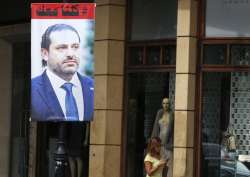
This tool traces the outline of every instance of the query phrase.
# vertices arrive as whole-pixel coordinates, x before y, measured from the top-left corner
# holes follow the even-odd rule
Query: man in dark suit
[[[31,117],[33,120],[44,121],[90,121],[93,117],[93,97],[94,95],[93,80],[86,76],[80,75],[77,71],[80,61],[80,37],[76,29],[69,25],[63,24],[56,24],[47,28],[42,37],[41,48],[41,52],[43,59],[43,64],[48,68],[39,76],[32,79],[31,92]]]

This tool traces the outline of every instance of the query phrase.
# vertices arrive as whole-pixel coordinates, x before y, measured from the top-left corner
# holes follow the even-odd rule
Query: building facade
[[[168,1],[130,0],[96,0],[96,17],[94,50],[95,60],[95,104],[94,121],[89,123],[67,123],[66,141],[70,157],[70,168],[75,176],[94,177],[145,177],[144,160],[148,138],[150,138],[157,110],[161,108],[161,102],[164,97],[169,97],[174,116],[173,171],[173,177],[214,177],[249,176],[250,129],[250,28],[246,18],[249,14],[250,2],[246,0],[172,0]],[[14,17],[2,22],[0,28],[0,53],[2,65],[0,77],[1,83],[0,134],[1,149],[0,158],[0,177],[18,176],[33,177],[53,176],[53,153],[57,136],[58,125],[51,123],[37,123],[29,121],[30,43],[30,24],[26,12],[20,12],[24,18]]]

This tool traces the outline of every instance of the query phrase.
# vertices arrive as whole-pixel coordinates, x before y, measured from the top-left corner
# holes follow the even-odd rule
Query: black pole
[[[65,146],[65,138],[64,140],[66,128],[66,124],[62,122],[63,123],[59,123],[58,140],[56,146],[56,151],[54,153],[54,160],[55,164],[54,175],[56,177],[67,177],[67,169],[68,164],[67,159],[67,154]]]
[[[69,164],[68,164],[66,148],[65,147],[65,139],[66,127],[66,123],[64,122],[60,122],[59,125],[58,142],[57,140],[56,150],[54,154],[55,167],[54,174],[55,177],[66,177],[68,176],[67,169],[69,168],[67,168]],[[69,0],[62,0],[63,3],[68,3]]]

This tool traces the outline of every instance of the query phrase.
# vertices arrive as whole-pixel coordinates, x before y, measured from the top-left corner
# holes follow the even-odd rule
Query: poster
[[[94,105],[94,59],[93,54],[94,36],[95,14],[95,3],[33,3],[31,6],[31,121],[90,121],[93,119]]]

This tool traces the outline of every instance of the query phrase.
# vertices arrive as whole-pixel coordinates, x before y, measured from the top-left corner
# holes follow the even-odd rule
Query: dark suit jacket
[[[31,87],[31,116],[32,120],[45,121],[61,121],[65,120],[64,115],[56,95],[54,91],[50,81],[45,71],[43,74],[33,79],[32,78]],[[94,99],[93,80],[85,76],[83,76],[78,73],[77,73],[80,81],[81,83],[84,102],[84,121],[88,121],[92,120],[93,116],[94,109],[93,100]]]
[[[174,116],[173,112],[170,111],[169,123],[167,128],[167,132],[166,139],[167,137],[166,144],[164,144],[165,149],[170,150],[172,150],[173,146],[174,127]],[[152,132],[151,137],[159,137],[160,131],[159,120],[162,118],[163,114],[163,109],[159,109],[161,110],[158,110],[154,123],[153,129]]]

